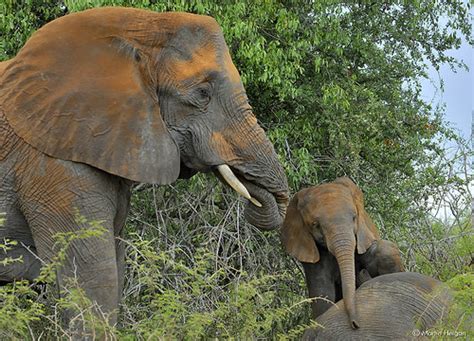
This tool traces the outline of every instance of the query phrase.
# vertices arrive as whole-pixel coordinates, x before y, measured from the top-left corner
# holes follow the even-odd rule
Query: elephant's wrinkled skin
[[[360,255],[356,253],[356,286],[358,287],[366,281],[372,278],[385,274],[404,271],[404,268],[399,249],[397,245],[390,241],[381,239],[372,243],[372,244],[366,252]]]
[[[403,272],[379,276],[365,283],[356,290],[355,301],[359,310],[360,329],[354,330],[347,324],[343,306],[345,302],[339,301],[316,320],[322,327],[307,330],[302,339],[306,341],[319,340],[419,340],[421,333],[430,329],[438,322],[448,315],[450,305],[452,298],[448,288],[435,279],[417,273]],[[432,339],[427,336],[420,339]]]
[[[322,314],[340,299],[344,299],[345,305],[352,327],[357,328],[359,324],[357,317],[357,307],[354,301],[354,294],[356,287],[356,278],[359,283],[384,273],[403,271],[402,264],[399,251],[395,244],[380,239],[379,232],[364,209],[363,192],[349,179],[344,177],[337,179],[333,182],[301,190],[291,199],[281,233],[281,238],[287,252],[302,262],[308,289],[309,297],[322,297],[311,302],[313,319]],[[365,276],[357,276],[361,273]]]
[[[59,232],[77,231],[87,225],[77,222],[76,212],[88,221],[102,221],[107,232],[103,238],[90,238],[74,242],[70,247],[66,264],[59,275],[59,283],[74,272],[89,297],[97,302],[106,313],[117,309],[123,278],[123,246],[115,238],[121,235],[129,206],[130,190],[133,181],[169,185],[179,177],[186,178],[198,172],[215,171],[226,164],[247,188],[247,198],[253,197],[261,203],[261,208],[247,201],[246,216],[251,223],[262,229],[275,229],[281,224],[288,200],[287,181],[274,149],[253,114],[237,70],[233,64],[221,30],[215,20],[209,17],[183,13],[157,13],[135,9],[101,8],[68,15],[45,25],[32,36],[15,58],[0,64],[0,212],[6,212],[6,223],[0,230],[0,240],[7,238],[20,242],[10,253],[24,256],[24,263],[0,267],[0,282],[22,278],[31,279],[37,276],[40,263],[36,256],[47,262],[53,255],[54,235]],[[117,319],[113,312],[110,319],[113,324]]]

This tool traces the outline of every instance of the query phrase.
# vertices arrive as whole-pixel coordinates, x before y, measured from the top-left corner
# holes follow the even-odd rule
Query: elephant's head
[[[384,239],[380,239],[373,243],[366,252],[362,255],[361,260],[364,264],[371,277],[398,272],[404,272],[404,267],[399,248],[395,243]]]
[[[360,254],[364,253],[376,239],[380,239],[377,230],[364,209],[363,195],[359,188],[348,178],[340,178],[333,182],[305,189],[297,193],[290,202],[281,233],[282,241],[288,253],[302,262],[315,263],[319,261],[320,257],[318,246],[325,247],[334,255],[340,268],[344,303],[353,329],[358,327],[356,310],[354,305],[355,279],[355,249]]]
[[[263,229],[273,229],[281,224],[288,200],[288,189],[286,177],[272,145],[259,125],[248,102],[239,74],[232,61],[221,30],[215,20],[209,17],[183,13],[156,13],[142,10],[118,8],[100,8],[65,16],[46,25],[35,33],[0,76],[0,96],[7,119],[17,134],[30,145],[53,157],[85,163],[113,174],[136,181],[168,185],[179,177],[188,177],[199,171],[213,171],[248,199],[246,215],[251,223]]]

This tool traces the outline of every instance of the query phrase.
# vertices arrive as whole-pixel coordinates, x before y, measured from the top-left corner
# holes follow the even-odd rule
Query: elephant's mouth
[[[251,224],[262,230],[272,230],[280,227],[283,222],[289,200],[289,193],[286,184],[286,178],[281,178],[277,171],[274,176],[264,173],[260,174],[255,170],[251,175],[242,165],[234,165],[230,166],[225,164],[202,167],[189,167],[186,162],[181,161],[181,165],[179,178],[189,178],[198,172],[205,172],[212,171],[218,177],[221,182],[230,187],[246,199],[245,213],[245,218]]]
[[[240,171],[234,167],[230,167],[224,164],[213,168],[215,175],[224,183],[233,189],[246,199],[245,216],[248,222],[257,227],[264,230],[272,230],[277,228],[282,224],[286,211],[289,198],[287,190],[274,189],[264,185],[260,179]]]
[[[199,171],[189,167],[185,166],[187,165],[182,161],[181,160],[180,167],[180,172],[178,178],[183,179],[188,179],[190,178],[198,172]]]

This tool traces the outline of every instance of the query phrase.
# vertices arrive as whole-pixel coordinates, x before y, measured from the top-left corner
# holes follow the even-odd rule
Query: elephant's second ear
[[[180,163],[179,150],[162,118],[156,92],[156,68],[148,51],[142,51],[142,47],[122,37],[121,9],[89,11],[72,14],[49,23],[32,36],[20,52],[6,67],[0,80],[0,102],[10,125],[17,134],[30,145],[52,157],[84,163],[134,181],[165,184],[173,182],[179,175]]]
[[[300,262],[315,263],[319,261],[320,257],[317,247],[308,227],[304,223],[298,208],[298,192],[290,202],[281,232],[281,239],[287,253],[297,258]]]
[[[357,221],[357,229],[356,233],[357,239],[357,248],[358,254],[364,254],[374,241],[381,239],[378,231],[371,219],[363,207],[357,207],[358,212]]]

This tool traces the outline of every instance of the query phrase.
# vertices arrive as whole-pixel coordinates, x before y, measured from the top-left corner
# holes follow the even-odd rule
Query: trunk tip
[[[355,319],[351,319],[351,325],[352,329],[358,329],[360,326],[357,320]]]

